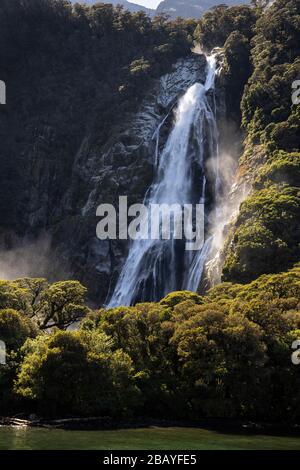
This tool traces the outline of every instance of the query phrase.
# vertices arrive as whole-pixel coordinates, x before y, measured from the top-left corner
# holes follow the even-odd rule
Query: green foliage
[[[275,152],[270,159],[270,162],[259,168],[258,174],[253,185],[257,189],[262,189],[265,185],[283,184],[287,184],[291,186],[298,187],[300,186],[300,153],[288,153],[282,151],[278,152]]]
[[[238,32],[249,40],[252,36],[252,29],[255,23],[256,15],[256,11],[248,6],[236,6],[229,8],[225,5],[220,5],[206,12],[200,20],[195,30],[195,39],[197,43],[200,43],[201,47],[209,51],[215,47],[223,47],[226,41],[233,32]]]
[[[265,134],[265,140],[270,140],[270,144],[274,147],[280,148],[290,152],[299,151],[300,114],[299,107],[293,106],[290,114],[286,121],[277,123],[275,124],[273,123],[266,127]],[[299,78],[300,70],[300,62],[299,65],[297,75]],[[272,115],[274,115],[274,111],[272,111]]]
[[[299,224],[300,210],[300,194],[298,188],[284,187],[280,189],[275,186],[253,193],[241,206],[235,227],[235,231],[223,270],[224,280],[236,282],[248,282],[263,273],[280,272],[299,260],[300,254],[299,248],[300,238]]]
[[[265,405],[264,416],[270,416],[270,419],[279,421],[288,420],[296,420],[299,415],[299,401],[293,391],[299,387],[300,383],[297,367],[290,365],[291,346],[292,342],[299,337],[300,311],[299,307],[300,289],[300,268],[297,264],[292,270],[279,274],[262,276],[248,285],[240,286],[228,284],[212,289],[208,296],[220,301],[227,292],[232,299],[230,306],[230,312],[238,312],[259,326],[263,334],[263,340],[267,348],[268,361],[265,367],[265,375],[261,385],[261,391],[269,396],[270,400]]]
[[[297,110],[292,106],[291,97],[291,83],[298,78],[300,70],[299,53],[300,52],[298,39],[300,30],[300,6],[297,0],[278,0],[260,16],[256,24],[252,52],[252,58],[254,66],[254,72],[248,84],[242,102],[243,122],[246,129],[250,126],[255,114],[259,112],[262,117],[261,121],[257,121],[255,130],[263,131],[271,123],[283,123]],[[287,137],[284,144],[291,145]],[[286,149],[281,144],[279,148]]]
[[[255,34],[252,40],[251,56],[253,65],[253,72],[245,88],[241,105],[242,111],[242,123],[247,133],[246,140],[246,151],[242,159],[243,170],[252,178],[254,191],[241,207],[241,211],[226,243],[223,276],[224,280],[236,282],[248,282],[264,273],[280,272],[289,268],[299,259],[300,234],[299,229],[299,152],[300,108],[292,103],[292,82],[300,77],[299,45],[300,25],[300,6],[297,0],[277,0],[265,10],[257,10],[258,17],[254,30]]]
[[[208,292],[207,297],[212,301],[221,302],[224,298],[232,300],[234,299],[238,301],[242,299],[246,302],[251,299],[282,298],[291,297],[295,298],[299,297],[300,291],[299,277],[300,275],[300,268],[297,263],[294,268],[284,273],[259,276],[259,278],[247,285],[228,283],[223,283],[213,288]]]
[[[160,301],[160,305],[168,307],[173,308],[178,304],[182,302],[190,300],[197,304],[201,304],[202,302],[202,298],[196,293],[191,292],[187,291],[177,291],[179,292],[174,292],[169,294],[164,298]]]
[[[0,339],[5,342],[7,350],[16,350],[22,346],[25,341],[28,337],[33,337],[37,330],[34,324],[29,318],[13,309],[4,309],[0,311]]]
[[[134,61],[130,64],[130,74],[134,76],[143,77],[147,76],[147,71],[148,73],[151,67],[150,63],[142,58]]]
[[[16,229],[21,236],[29,229],[27,194],[32,194],[32,181],[37,181],[36,194],[46,191],[49,210],[46,215],[47,223],[53,226],[58,223],[52,208],[60,206],[66,186],[70,185],[74,160],[85,136],[89,135],[101,145],[111,136],[113,126],[119,126],[127,118],[127,113],[136,109],[150,82],[168,71],[177,59],[190,54],[194,21],[177,20],[169,23],[162,17],[152,20],[142,12],[132,14],[122,8],[99,2],[90,7],[78,3],[74,5],[64,0],[0,0],[0,61],[1,79],[9,83],[7,105],[0,108],[0,131],[2,155],[0,166],[1,181],[0,190],[0,210],[2,217],[1,225],[12,230]],[[79,175],[76,183],[78,200],[83,197],[82,179]],[[45,220],[36,220],[36,228],[44,227]],[[32,166],[31,161],[38,162]]]
[[[227,304],[232,312],[239,312],[258,325],[263,329],[266,340],[272,343],[276,338],[286,334],[287,332],[298,328],[300,317],[299,307],[300,289],[299,277],[300,273],[299,266],[295,266],[292,270],[281,274],[263,275],[256,280],[249,284],[243,285],[238,285],[229,283],[225,283],[212,289],[207,296],[214,302],[222,302],[224,298],[231,299]]]
[[[228,8],[226,5],[220,5],[206,12],[199,21],[194,34],[195,41],[199,44],[202,49],[209,51],[216,47],[223,47],[223,64],[221,78],[221,82],[225,90],[226,105],[228,118],[239,122],[240,118],[240,103],[245,85],[252,71],[252,67],[250,57],[251,48],[250,43],[254,33],[255,24],[258,12],[249,6],[236,6]]]
[[[245,409],[249,412],[258,412],[261,382],[264,372],[264,367],[266,360],[265,349],[260,328],[240,314],[228,314],[213,306],[193,308],[193,313],[183,324],[176,324],[174,336],[172,340],[176,345],[180,361],[181,385],[184,389],[184,395],[188,401],[190,417],[197,415],[224,417],[228,415],[232,417],[242,416]]]
[[[148,303],[105,310],[91,311],[84,317],[78,330],[74,332],[58,330],[37,333],[36,329],[26,315],[12,310],[0,310],[0,332],[9,346],[9,361],[5,369],[1,368],[0,383],[3,396],[2,407],[13,410],[27,409],[45,416],[94,415],[130,418],[137,416],[197,420],[207,417],[239,418],[294,421],[300,418],[300,400],[294,392],[300,384],[299,374],[291,360],[291,345],[300,330],[300,266],[283,273],[264,275],[249,284],[224,283],[210,290],[206,296],[201,297],[195,293],[181,292],[170,294],[159,303]],[[19,284],[36,285],[36,281],[18,280]],[[269,402],[264,401],[267,393]]]
[[[84,303],[86,292],[86,288],[81,285],[78,281],[63,281],[50,284],[44,279],[25,278],[12,281],[0,281],[0,308],[5,309],[7,308],[16,310],[23,313],[34,321],[40,329],[46,329],[56,327],[65,329],[86,315],[89,309]]]
[[[0,280],[0,308],[3,309],[10,308],[23,311],[29,307],[29,295],[28,290],[19,286],[17,282],[6,281],[4,280]]]
[[[245,85],[252,71],[252,67],[250,57],[250,39],[238,31],[233,31],[228,37],[224,45],[224,63],[222,77],[222,81],[224,84],[226,100],[227,112],[228,117],[234,120],[240,120],[240,104]]]
[[[30,319],[23,314],[16,311],[10,308],[0,310],[0,340],[5,343],[5,364],[0,364],[0,413],[6,414],[11,410],[15,410],[19,399],[17,398],[13,390],[13,385],[16,378],[18,369],[21,359],[21,354],[20,349],[28,337],[29,338],[33,338],[37,333],[37,329]]]
[[[147,414],[149,405],[151,406],[152,413],[158,416],[162,413],[167,413],[170,408],[171,383],[173,379],[172,362],[171,357],[173,352],[168,350],[168,343],[172,330],[165,324],[165,329],[161,326],[168,317],[166,310],[158,305],[149,303],[147,304],[139,304],[134,307],[121,307],[107,310],[101,310],[96,316],[92,313],[82,324],[83,329],[96,327],[112,338],[116,348],[120,348],[130,356],[133,361],[136,371],[137,382],[142,395],[146,404],[145,410],[141,409],[141,413]],[[194,298],[199,297],[194,294]]]
[[[119,350],[112,352],[111,348],[112,343],[104,333],[81,331],[76,333],[66,332],[58,332],[51,336],[41,336],[26,343],[23,348],[24,358],[16,384],[16,391],[22,396],[34,400],[38,405],[38,411],[48,415],[66,414],[89,415],[93,413],[114,416],[117,411],[119,417],[124,413],[129,416],[132,402],[136,395],[133,379],[132,361],[127,354]]]
[[[78,281],[60,281],[49,286],[41,293],[39,302],[35,310],[35,315],[39,323],[41,329],[57,327],[62,328],[66,328],[81,318],[87,313],[88,309],[84,304],[84,299],[86,292],[86,288],[81,285]]]

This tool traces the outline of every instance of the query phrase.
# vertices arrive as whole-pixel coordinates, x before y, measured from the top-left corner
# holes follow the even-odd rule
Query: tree
[[[82,329],[96,328],[113,338],[115,348],[119,348],[129,355],[133,362],[135,368],[137,384],[143,397],[144,407],[139,410],[144,415],[149,415],[149,408],[152,416],[171,415],[175,407],[176,388],[175,365],[176,360],[174,348],[170,347],[169,343],[173,330],[173,325],[167,322],[169,315],[165,308],[158,304],[145,303],[139,304],[134,307],[122,307],[106,310],[101,310],[98,315],[89,315],[88,319],[82,322]]]
[[[206,12],[200,20],[195,30],[194,37],[196,42],[205,50],[211,51],[215,47],[223,47],[230,34],[234,32],[237,32],[250,40],[253,35],[253,28],[255,24],[256,16],[255,10],[246,5],[236,6],[229,8],[225,5],[220,5]]]
[[[264,366],[266,361],[265,348],[262,338],[262,332],[259,327],[239,314],[227,314],[218,307],[208,305],[194,307],[193,312],[190,318],[175,326],[175,330],[172,341],[176,347],[180,361],[181,385],[188,406],[186,411],[191,419],[196,419],[204,416],[233,417],[241,416],[245,413],[251,415],[259,411],[262,390],[261,385],[264,374]]]
[[[5,364],[1,364],[0,369],[0,412],[7,415],[11,410],[15,410],[18,402],[17,398],[13,390],[14,383],[21,360],[21,356],[20,349],[28,337],[29,338],[34,338],[37,333],[35,326],[28,317],[23,314],[12,309],[2,309],[0,312],[0,340],[4,342],[6,351],[5,352]]]
[[[51,416],[74,414],[84,416],[89,416],[93,414],[107,416],[129,416],[132,412],[133,401],[137,398],[137,390],[134,384],[132,363],[128,355],[119,350],[113,352],[111,340],[103,333],[82,331],[84,332],[58,332],[51,336],[41,336],[34,340],[27,341],[23,348],[24,359],[22,363],[16,384],[16,391],[19,395],[35,402],[40,412]]]
[[[14,284],[22,289],[25,289],[32,309],[32,313],[34,313],[35,308],[37,305],[44,290],[48,288],[48,283],[46,279],[42,278],[19,278],[14,281]],[[31,312],[26,312],[29,313]]]
[[[81,318],[88,312],[88,308],[84,303],[84,299],[86,292],[86,288],[81,285],[78,281],[60,281],[49,286],[40,294],[40,299],[35,309],[35,313],[39,326],[42,330],[55,327],[65,329]]]
[[[27,311],[30,305],[30,299],[29,292],[26,288],[22,287],[16,282],[0,280],[0,309],[12,308],[13,309],[23,311]]]
[[[164,298],[160,301],[160,305],[167,307],[173,308],[178,304],[185,301],[190,300],[197,304],[202,304],[203,300],[200,295],[196,293],[187,291],[179,291],[177,292],[173,292],[169,294]]]
[[[238,282],[249,282],[264,273],[279,272],[294,264],[299,258],[300,253],[299,248],[300,233],[298,221],[300,216],[300,196],[299,189],[287,186],[280,187],[270,186],[252,194],[241,206],[239,215],[236,222],[236,228],[230,249],[229,248],[223,271],[223,280]]]
[[[2,309],[0,312],[0,339],[5,342],[8,351],[13,350],[18,350],[22,345],[28,337],[33,337],[37,334],[37,329],[30,319],[23,314],[12,309]]]

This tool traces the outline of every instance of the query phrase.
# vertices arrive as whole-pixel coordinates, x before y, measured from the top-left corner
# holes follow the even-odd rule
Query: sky
[[[137,4],[142,5],[149,8],[156,8],[161,1],[162,0],[128,0],[130,1]]]

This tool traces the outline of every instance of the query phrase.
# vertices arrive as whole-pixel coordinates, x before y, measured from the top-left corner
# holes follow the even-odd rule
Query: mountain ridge
[[[199,18],[208,10],[216,6],[221,4],[225,4],[229,6],[233,6],[241,4],[249,3],[248,0],[227,0],[223,2],[219,0],[185,0],[184,2],[181,0],[163,0],[158,6],[155,13],[166,13],[173,19],[179,16],[185,18]]]
[[[223,4],[230,6],[249,3],[249,0],[226,0],[223,2],[219,0],[162,0],[156,9],[147,8],[134,2],[130,2],[126,0],[110,0],[99,2],[96,0],[87,0],[78,2],[77,0],[72,0],[73,3],[85,3],[90,6],[99,3],[109,3],[115,6],[117,5],[121,5],[130,12],[135,12],[142,11],[151,16],[164,13],[168,15],[172,19],[173,19],[179,16],[185,18],[199,18],[209,9],[218,5]]]
[[[71,0],[72,3],[77,3],[86,4],[89,6],[95,5],[97,3],[103,3],[112,4],[113,6],[122,5],[124,8],[132,13],[140,11],[142,11],[152,16],[154,15],[156,10],[155,9],[147,8],[143,6],[133,2],[130,2],[126,0],[109,0],[105,1],[105,0],[101,1],[95,0],[82,0],[84,1]]]

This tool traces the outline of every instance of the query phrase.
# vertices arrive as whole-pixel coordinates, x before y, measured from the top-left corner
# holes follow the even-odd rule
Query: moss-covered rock
[[[299,226],[300,210],[300,189],[287,186],[280,188],[272,186],[253,193],[241,206],[240,213],[237,219],[234,233],[225,262],[223,272],[224,280],[235,282],[247,282],[264,273],[279,272],[289,267],[300,258],[300,230]]]

